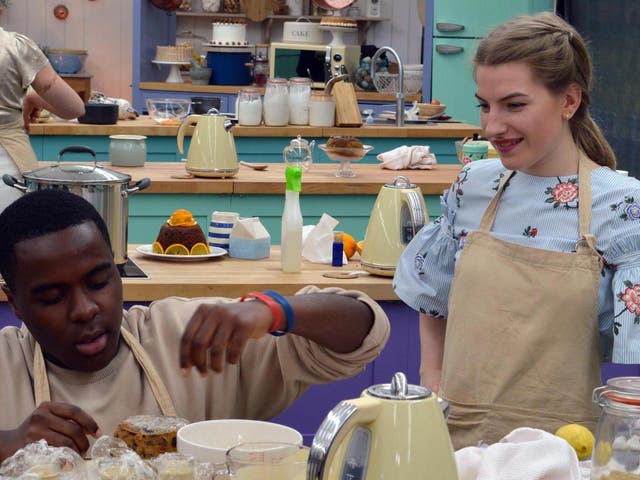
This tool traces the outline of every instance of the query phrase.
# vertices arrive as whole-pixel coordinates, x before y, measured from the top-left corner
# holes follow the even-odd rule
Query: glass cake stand
[[[336,177],[355,177],[356,175],[351,168],[351,162],[356,162],[361,160],[367,153],[373,149],[373,146],[365,145],[356,148],[342,147],[330,147],[325,144],[320,144],[319,148],[324,151],[331,160],[340,162],[340,166],[338,170],[335,174]]]

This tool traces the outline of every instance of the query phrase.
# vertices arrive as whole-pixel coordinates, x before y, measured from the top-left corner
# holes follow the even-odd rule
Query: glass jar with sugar
[[[259,89],[254,87],[246,87],[239,90],[236,109],[238,118],[239,125],[254,126],[260,125],[262,121],[262,99]]]
[[[284,126],[288,124],[289,120],[288,87],[286,78],[269,78],[267,82],[263,103],[263,113],[265,125],[270,126]]]
[[[289,123],[296,125],[308,125],[309,121],[309,103],[311,92],[311,78],[295,77],[289,80]]]

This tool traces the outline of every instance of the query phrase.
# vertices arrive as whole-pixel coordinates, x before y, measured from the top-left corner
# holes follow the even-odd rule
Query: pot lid
[[[367,389],[367,392],[371,395],[379,398],[397,400],[416,400],[426,398],[432,396],[432,391],[425,387],[417,385],[408,384],[404,373],[400,372],[394,374],[391,383],[387,384],[381,384],[373,386]]]
[[[60,184],[111,184],[128,183],[131,179],[130,175],[105,168],[97,164],[90,165],[62,163],[58,163],[53,165],[22,173],[23,177],[27,179],[42,182]]]

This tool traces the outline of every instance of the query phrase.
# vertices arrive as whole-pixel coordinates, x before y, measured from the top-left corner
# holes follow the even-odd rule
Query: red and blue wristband
[[[269,296],[277,302],[282,308],[285,314],[286,322],[286,327],[284,331],[280,331],[272,332],[271,331],[272,335],[280,336],[288,333],[292,331],[295,325],[295,316],[292,308],[288,301],[285,298],[285,297],[274,291],[266,290],[262,292]]]

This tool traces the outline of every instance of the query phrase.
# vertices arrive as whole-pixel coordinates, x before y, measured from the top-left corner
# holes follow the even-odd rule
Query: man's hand
[[[222,371],[225,358],[228,363],[237,364],[240,358],[248,340],[259,338],[268,333],[272,323],[272,314],[268,306],[259,301],[248,301],[240,303],[230,303],[211,305],[200,305],[192,317],[184,332],[181,340],[180,357],[180,367],[187,372],[190,368],[195,366],[201,374],[206,374],[210,369],[218,373]]]
[[[30,443],[43,439],[51,446],[66,446],[82,454],[89,448],[88,434],[96,438],[101,435],[97,424],[88,414],[78,407],[70,404],[63,403],[43,402],[33,412],[16,430],[0,432],[0,460],[9,457],[19,449]]]

